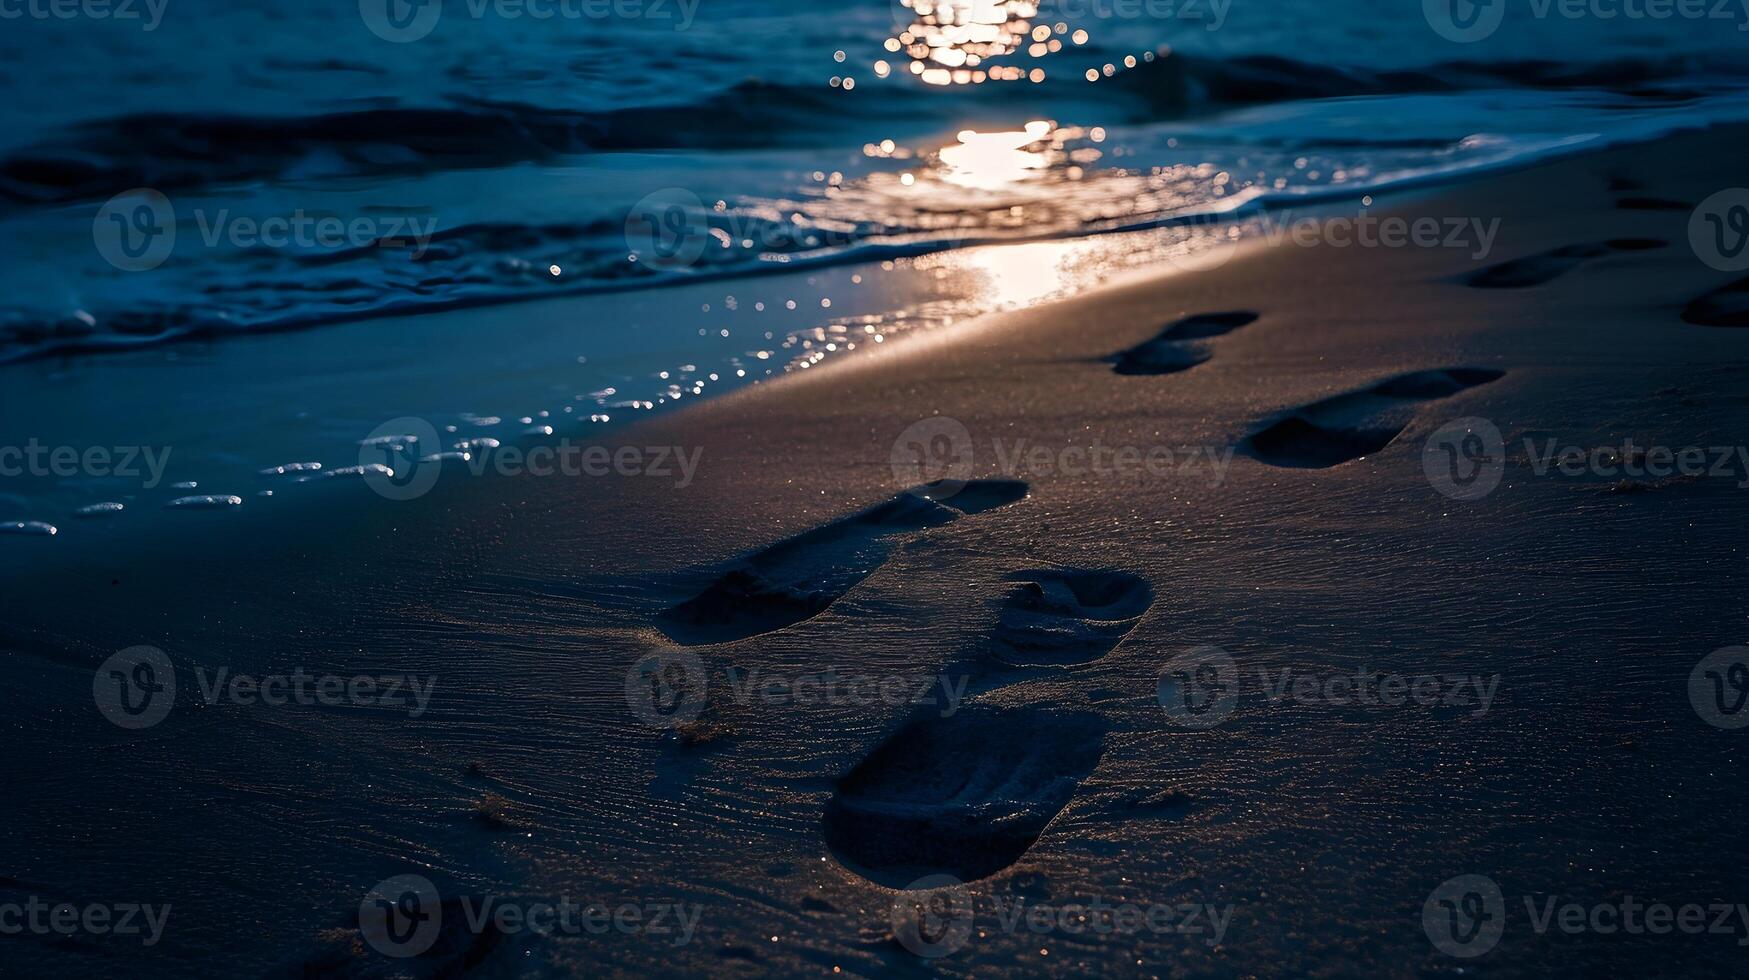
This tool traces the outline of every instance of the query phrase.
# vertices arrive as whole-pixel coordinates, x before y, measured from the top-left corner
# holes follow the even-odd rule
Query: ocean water
[[[467,438],[587,437],[620,421],[995,311],[1083,289],[1127,270],[1160,268],[1258,231],[1263,214],[1369,205],[1373,195],[1748,115],[1745,8],[1709,5],[1703,17],[1633,18],[1613,5],[1488,4],[1097,0],[805,4],[743,0],[491,3],[480,0],[330,0],[294,5],[139,0],[124,16],[21,17],[0,21],[0,352],[8,403],[0,445],[173,445],[176,477],[259,506],[259,471],[292,464],[359,465],[359,442],[391,418],[428,419],[445,453]],[[0,479],[0,520],[61,524],[95,504],[162,504],[141,483],[82,474]]]

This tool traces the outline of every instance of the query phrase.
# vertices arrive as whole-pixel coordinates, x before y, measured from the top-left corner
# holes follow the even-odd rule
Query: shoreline
[[[1541,166],[1556,166],[1566,159],[1584,159],[1588,156],[1594,156],[1600,152],[1633,152],[1649,144],[1635,140],[1626,144],[1614,144],[1599,151],[1587,151],[1580,149],[1555,155],[1555,159],[1536,159],[1536,161],[1512,161],[1500,166],[1484,166],[1450,177],[1426,177],[1410,180],[1400,187],[1395,186],[1387,200],[1380,201],[1380,207],[1376,208],[1381,215],[1376,219],[1368,219],[1368,208],[1362,206],[1359,221],[1401,221],[1397,212],[1409,207],[1413,207],[1413,201],[1429,196],[1440,198],[1447,198],[1464,195],[1464,188],[1475,182],[1484,182],[1528,170],[1535,170]],[[491,303],[484,306],[468,306],[462,310],[448,311],[436,311],[424,322],[451,322],[464,332],[458,336],[450,337],[468,344],[467,335],[482,327],[469,327],[470,320],[508,320],[516,310],[527,310],[536,318],[546,318],[551,321],[563,317],[563,312],[567,306],[567,297],[555,296],[506,303]],[[236,361],[237,354],[226,349],[226,345],[241,345],[241,350],[247,350],[248,346],[265,341],[270,347],[274,335],[272,331],[265,334],[249,334],[232,338],[222,338],[194,343],[192,353],[197,360],[203,358],[203,350],[219,344],[212,352],[219,355],[220,362],[228,356],[234,363],[228,370],[233,372],[254,373],[254,367],[248,366],[248,360]],[[1338,201],[1349,201],[1353,196],[1345,191],[1338,193],[1333,189],[1331,193],[1318,196],[1323,205],[1310,215],[1302,215],[1294,218],[1290,229],[1296,234],[1309,228],[1317,228],[1327,221],[1343,221],[1343,212],[1334,207]],[[223,493],[236,492],[245,502],[245,506],[249,506],[256,492],[263,490],[291,490],[295,493],[300,491],[283,483],[267,483],[254,478],[252,467],[246,467],[242,471],[231,474],[231,478],[221,482],[227,484],[216,489]],[[43,520],[57,526],[64,532],[88,532],[94,528],[93,521],[73,520],[72,510],[65,514],[39,513],[27,513],[39,507],[12,507],[17,513],[0,514],[0,518],[7,520]],[[1253,235],[1247,235],[1242,241],[1247,251],[1267,246],[1273,247],[1277,242],[1258,242],[1259,235],[1265,238],[1280,238],[1289,234],[1289,229],[1273,228],[1268,223],[1272,217],[1279,219],[1284,215],[1294,215],[1293,207],[1282,211],[1264,207],[1262,212],[1252,216],[1252,222],[1261,217],[1265,223],[1265,227]],[[1113,289],[1120,289],[1126,285],[1135,285],[1159,278],[1158,274],[1142,265],[1142,268],[1119,269],[1091,287],[1092,292]],[[367,341],[366,345],[359,346],[359,337],[337,346],[344,357],[359,357],[361,352],[363,357],[383,357],[394,354],[395,345],[381,345],[380,341]],[[299,446],[299,448],[288,448],[277,455],[270,453],[255,458],[255,464],[268,465],[279,465],[290,461],[295,456],[297,461],[315,457],[318,449],[311,446]],[[105,364],[91,364],[83,359],[68,360],[61,356],[62,366],[55,374],[71,371],[77,376],[87,373],[95,383],[102,383],[103,374],[107,373]],[[1037,245],[1048,245],[1054,243],[1071,247],[1080,243],[1098,242],[1103,235],[1098,235],[1091,238],[1066,238],[1062,241],[1052,237],[1037,243],[1030,240],[1020,240],[1020,242],[996,243],[978,248],[992,248],[997,255],[1002,248],[1011,248],[1030,243]],[[612,437],[612,433],[620,427],[616,424],[609,429],[601,430],[592,429],[587,432],[567,432],[565,436],[594,444],[598,437]],[[829,270],[842,281],[852,277],[861,280],[861,276],[849,275],[857,269],[873,269],[873,265],[866,268],[860,264],[833,264]],[[715,280],[703,280],[697,283],[684,283],[684,287],[678,283],[673,288],[676,296],[701,296],[700,285],[709,285]],[[1188,271],[1195,271],[1210,263],[1197,259],[1186,259],[1175,273],[1167,273],[1166,279],[1176,275],[1183,275]],[[397,322],[409,322],[407,317],[367,317],[362,320],[364,327],[374,324],[393,325]],[[754,378],[744,387],[751,388],[761,387],[761,381],[768,384],[772,380],[779,380],[787,374],[799,374],[799,371],[788,371],[773,378],[768,368],[768,378]],[[946,331],[940,327],[931,327],[929,342],[935,343],[945,336],[949,338],[956,336],[960,330]],[[530,418],[529,422],[549,422],[559,425],[570,422],[570,418],[558,414],[547,420],[545,411],[539,411],[540,418]],[[136,509],[135,500],[139,501],[141,506],[150,507],[150,493],[145,493],[146,499],[140,499],[140,495],[124,495],[121,499],[128,504],[129,509]],[[610,407],[605,404],[605,399],[596,399],[600,404],[587,404],[581,407],[585,414],[598,408],[605,413]],[[212,479],[205,471],[208,467],[202,467],[197,472],[185,472],[184,476],[199,476],[204,483],[212,484]],[[1483,250],[1487,250],[1487,246],[1497,228],[1483,230]],[[981,320],[1006,314],[1008,310],[999,310],[992,313],[982,313],[973,318]],[[306,518],[313,515],[320,519],[320,514],[311,512],[310,507],[297,507],[297,514]],[[509,435],[504,432],[488,432],[476,432],[476,436],[491,436],[506,440]],[[1739,126],[1712,126],[1711,130],[1726,133],[1739,130]],[[333,469],[338,465],[350,465],[350,460],[342,460],[337,465],[330,456],[326,461],[328,469]],[[791,269],[779,275],[808,275],[808,269]],[[151,352],[156,349],[156,345],[151,348],[133,348],[133,353],[146,353],[152,357],[158,357]],[[1127,229],[1120,234],[1134,238],[1145,229]],[[168,349],[168,359],[173,360],[177,359],[177,345],[171,345]],[[424,411],[416,414],[434,418],[447,414]],[[459,439],[469,436],[470,432],[454,432],[450,439]],[[922,338],[908,336],[901,345],[908,346]],[[122,523],[130,523],[137,518],[130,512],[126,518],[121,518]],[[528,392],[524,392],[520,395],[512,394],[511,397],[519,397],[526,405]],[[234,455],[241,450],[241,446],[225,446]],[[565,403],[562,413],[572,413],[574,406]],[[898,302],[888,297],[877,302],[883,304],[893,304]],[[856,362],[868,359],[868,351],[852,360]],[[609,348],[610,357],[621,357],[621,352]],[[417,384],[424,388],[432,388],[432,381],[425,381]],[[409,336],[408,343],[423,343],[420,339]],[[1055,303],[1063,297],[1048,298],[1045,303]],[[336,402],[341,408],[341,413],[345,414],[345,402]],[[1255,209],[1248,206],[1240,209],[1248,214]],[[968,247],[965,253],[975,255],[979,252]],[[613,411],[622,418],[627,415],[626,411]],[[807,277],[811,288],[816,279],[811,276]],[[122,376],[126,376],[129,367],[121,367]],[[1225,262],[1226,258],[1212,263],[1216,267]],[[630,290],[639,294],[647,294],[648,290]],[[112,500],[118,497],[101,497],[101,500]],[[631,413],[633,422],[638,422],[635,413]],[[537,343],[545,343],[550,346],[550,342],[537,339]],[[314,341],[304,341],[304,346],[308,347]],[[551,367],[547,367],[546,374],[553,374]],[[97,497],[91,497],[91,502],[100,502]],[[951,252],[945,255],[960,255],[960,252]],[[840,282],[840,287],[848,287],[848,283]],[[347,350],[353,350],[352,355],[346,355]],[[107,352],[122,355],[127,352]],[[17,500],[29,500],[24,497],[16,497]],[[732,377],[727,383],[736,384]],[[278,460],[278,462],[264,462],[264,460]],[[455,329],[451,329],[448,334],[455,334]],[[402,331],[391,331],[393,336]],[[202,451],[209,451],[213,449],[209,446]],[[806,310],[800,316],[806,319]],[[1495,216],[1494,225],[1500,224]],[[706,303],[705,308],[710,308],[710,303]],[[477,397],[480,392],[471,392]],[[308,353],[304,353],[301,357],[308,357]],[[830,367],[841,367],[840,363]],[[506,390],[497,394],[508,394]],[[1702,134],[1708,129],[1702,127]],[[529,415],[535,415],[532,408]],[[574,418],[583,418],[580,414]],[[595,296],[592,291],[588,296]],[[741,360],[735,359],[736,365]],[[714,373],[711,381],[715,381]],[[528,448],[533,448],[532,442]],[[625,315],[623,311],[618,315]],[[660,294],[665,297],[669,294]],[[109,522],[100,518],[105,523]]]
[[[1470,165],[1456,170],[1418,174],[1364,187],[1331,186],[1317,192],[1286,194],[1263,191],[1231,208],[1210,208],[1160,216],[1146,221],[1022,235],[867,244],[829,255],[805,255],[775,264],[704,270],[678,279],[620,282],[593,280],[570,286],[554,286],[539,294],[493,294],[465,295],[426,305],[405,301],[354,311],[311,314],[308,319],[270,322],[231,330],[217,329],[217,323],[185,333],[148,338],[111,336],[91,342],[30,349],[0,357],[0,367],[46,360],[98,357],[185,344],[204,344],[367,322],[419,317],[675,288],[759,280],[936,256],[964,250],[1032,244],[1088,242],[1105,237],[1189,226],[1200,227],[1292,213],[1295,209],[1323,210],[1367,197],[1395,197],[1418,192],[1451,193],[1466,184],[1596,154],[1632,148],[1711,129],[1740,129],[1749,124],[1741,120],[1704,119],[1681,123],[1664,123],[1638,132],[1594,133],[1567,138],[1564,143],[1492,163]]]
[[[733,294],[725,299],[713,291],[723,280],[710,277],[661,289],[586,294],[582,299],[560,295],[468,306],[420,318],[371,316],[333,330],[255,333],[187,344],[155,345],[90,357],[61,357],[16,379],[24,405],[56,404],[49,391],[68,377],[78,387],[113,387],[125,399],[147,405],[147,414],[130,422],[143,441],[149,433],[177,433],[192,455],[173,482],[202,484],[204,493],[236,494],[245,510],[256,509],[260,492],[301,494],[300,488],[257,480],[255,470],[319,460],[328,470],[355,465],[351,458],[335,459],[339,428],[356,427],[344,437],[352,440],[387,416],[450,422],[450,436],[438,438],[439,452],[472,434],[510,442],[516,433],[504,430],[469,432],[460,406],[563,429],[575,419],[639,414],[624,408],[626,395],[664,401],[652,380],[658,367],[674,368],[681,360],[651,361],[676,342],[674,337],[633,342],[608,341],[604,348],[594,336],[565,324],[581,310],[610,321],[651,316],[671,320],[686,318],[687,303],[700,304],[727,339],[732,326],[736,340],[722,344],[688,374],[682,386],[669,385],[676,402],[684,385],[698,384],[688,395],[703,393],[706,373],[713,388],[719,383],[731,387],[743,384],[731,374],[747,375],[748,388],[783,377],[764,365],[797,358],[796,338],[819,333],[822,348],[833,338],[808,327],[812,291],[838,298],[842,314],[826,329],[843,331],[839,320],[886,319],[885,331],[919,332],[905,318],[933,305],[952,309],[942,318],[948,325],[968,314],[981,319],[1008,312],[995,297],[1026,275],[995,276],[997,289],[959,284],[944,289],[931,283],[948,270],[961,279],[989,273],[983,266],[1001,266],[1029,246],[1067,253],[1085,247],[1087,260],[1113,268],[1056,285],[1058,295],[1085,281],[1097,291],[1145,281],[1154,275],[1149,265],[1108,261],[1132,247],[1196,271],[1209,263],[1171,258],[1191,242],[1175,245],[1149,237],[1151,231],[1183,227],[1177,218],[1160,225],[1074,238],[1052,236],[931,253],[924,265],[876,274],[874,263],[806,266],[745,279],[750,289],[762,282],[785,284],[793,296],[801,289],[802,308],[780,313],[774,299],[772,312],[754,320],[736,313]],[[78,497],[66,492],[55,499],[0,495],[0,520],[43,522],[67,534],[86,534],[96,529],[107,541],[125,538],[129,532],[96,527],[101,523],[132,528],[164,495],[120,489]],[[1390,196],[1381,200],[1376,220],[1361,204],[1358,222],[1400,220],[1394,215],[1425,196],[1462,198],[1466,186],[1602,153],[1633,152],[1650,144],[1634,141],[1600,150],[1575,147],[1548,159],[1522,160],[1472,168],[1456,175],[1425,175],[1390,184]],[[184,358],[213,365],[228,380],[213,384],[184,371],[180,376],[213,400],[242,406],[224,437],[197,434],[182,415],[152,408],[162,397],[153,380]],[[1311,211],[1246,204],[1204,232],[1219,232],[1229,219],[1249,229],[1242,240],[1296,236],[1346,219],[1343,204],[1359,201],[1348,188],[1314,195]],[[110,419],[68,423],[80,413],[46,413],[39,408],[33,426],[55,434],[56,445],[87,445],[99,434],[119,448],[131,438]],[[399,361],[376,383],[390,393],[373,401],[343,386],[358,361]],[[734,344],[773,347],[773,330],[766,330],[766,342],[741,340],[746,331],[775,325],[788,337],[775,351],[775,361],[753,361],[753,350],[734,355]],[[94,521],[76,519],[75,508],[113,502],[125,504],[126,512]],[[475,355],[506,382],[488,390],[471,388]],[[584,381],[567,375],[568,347],[592,352]],[[577,440],[613,439],[619,423],[563,433]],[[294,399],[306,409],[286,420],[277,403],[259,396],[263,380],[276,399]],[[1475,229],[1485,253],[1501,219],[1495,215],[1491,227]],[[925,316],[919,323],[931,334],[956,334]],[[875,292],[862,283],[865,274],[890,282]],[[586,401],[583,391],[613,392],[618,383],[619,395]],[[281,377],[275,361],[283,357],[299,367]],[[299,519],[324,519],[305,507],[295,507]],[[567,386],[580,392],[553,400],[551,393]],[[101,479],[63,481],[64,485],[102,485]],[[423,352],[435,347],[451,351],[438,359]],[[1740,126],[1712,126],[1711,132],[1737,132]],[[507,338],[499,351],[492,350],[498,332]],[[1048,288],[1041,293],[1048,303],[1060,298]],[[249,461],[227,471],[221,465],[240,459]],[[478,354],[459,358],[454,351],[478,350]],[[324,339],[303,339],[305,332],[327,335]],[[519,387],[508,383],[516,375],[526,376]],[[894,336],[907,345],[921,338]]]
[[[574,444],[620,446],[635,444],[698,448],[685,432],[694,419],[710,419],[715,413],[737,413],[748,400],[782,396],[781,392],[813,383],[856,378],[869,371],[898,371],[928,355],[985,345],[1001,356],[1016,325],[1042,322],[1055,316],[1074,317],[1078,308],[1096,308],[1102,305],[1146,303],[1149,296],[1191,286],[1206,266],[1216,273],[1230,262],[1243,262],[1278,251],[1264,238],[1250,237],[1212,262],[1196,260],[1161,274],[1144,268],[1120,270],[1085,293],[1049,299],[1029,309],[994,312],[903,339],[900,344],[822,365],[824,372],[789,371],[691,405],[677,405],[655,418],[633,418],[625,425],[617,423],[599,434],[587,432],[566,433],[566,441]],[[1635,144],[1533,165],[1398,194],[1362,212],[1385,220],[1414,216],[1423,202],[1463,202],[1479,191],[1508,182],[1532,180],[1537,172],[1595,169],[1595,163],[1614,158],[1659,156],[1659,144]],[[333,512],[329,504],[318,499],[300,501],[283,509],[290,512],[266,517],[246,506],[241,514],[220,516],[223,521],[239,516],[251,529],[268,531],[299,522],[336,520],[354,528],[374,520],[368,515],[381,501],[369,500],[360,508],[349,501],[351,487],[308,488],[307,498],[327,497],[350,511]],[[173,524],[134,531],[146,555],[173,547],[182,532],[222,542],[231,532],[211,526],[216,515],[163,512],[158,515]],[[502,494],[471,487],[477,480],[456,481],[453,474],[442,479],[437,492],[465,499],[495,499]],[[1749,127],[1726,126],[1702,130],[1685,138],[1702,144],[1725,139]],[[70,565],[90,557],[93,549],[107,549],[115,543],[113,535],[101,534],[71,557]],[[14,538],[7,544],[67,546],[66,538],[31,541]],[[73,522],[75,531],[105,530],[106,520]],[[58,563],[60,548],[28,557]],[[547,307],[562,308],[563,300],[542,301]],[[253,489],[280,485],[259,480]],[[639,433],[662,434],[654,443]],[[5,574],[8,563],[0,555],[0,574]],[[859,499],[872,503],[879,490]],[[1226,446],[1236,446],[1237,436],[1228,436]],[[879,447],[873,448],[870,458],[879,460]],[[1289,243],[1288,254],[1304,250]],[[23,568],[42,568],[35,559]],[[1679,305],[1687,300],[1673,298],[1668,302]],[[1091,346],[1082,353],[1097,357]],[[1685,243],[1672,240],[1672,247],[1683,247]]]

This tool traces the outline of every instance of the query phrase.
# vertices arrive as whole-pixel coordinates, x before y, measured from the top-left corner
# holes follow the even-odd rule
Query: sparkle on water
[[[1089,43],[1086,29],[1071,29],[1067,22],[1033,23],[1041,16],[1037,0],[900,0],[897,9],[909,11],[909,25],[884,43],[886,53],[909,58],[909,72],[927,84],[943,86],[1024,80],[1036,84],[1045,81],[1048,73],[1044,67],[993,63],[1004,58],[1026,58],[1036,62]],[[877,77],[886,78],[896,69],[884,58],[871,65]],[[1089,80],[1114,74],[1114,64],[1088,70]],[[1125,67],[1135,67],[1138,58],[1130,55],[1123,60]],[[834,86],[851,87],[848,80],[833,79]],[[1140,60],[1152,61],[1155,53],[1147,51]]]
[[[1035,32],[1030,20],[1038,15],[1038,5],[1030,0],[963,0],[957,3],[929,0],[900,0],[914,15],[909,26],[885,44],[889,51],[910,57],[910,71],[927,83],[938,85],[981,83],[986,80],[1020,80],[1030,74],[1015,66],[986,66],[987,62],[1013,53]],[[1050,28],[1040,28],[1048,38]]]

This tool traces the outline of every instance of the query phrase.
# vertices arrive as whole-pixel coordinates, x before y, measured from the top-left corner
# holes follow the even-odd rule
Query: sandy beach
[[[637,451],[638,473],[445,477],[416,501],[387,500],[361,481],[332,481],[295,505],[167,514],[121,547],[100,533],[7,543],[1,553],[12,790],[0,893],[129,897],[170,906],[170,922],[147,962],[177,975],[510,976],[1025,973],[1118,976],[1727,974],[1742,958],[1738,936],[1563,932],[1561,907],[1633,901],[1737,909],[1745,893],[1741,737],[1701,715],[1689,683],[1703,657],[1744,640],[1747,467],[1734,454],[1749,421],[1749,334],[1683,321],[1690,304],[1739,278],[1697,259],[1689,234],[1693,205],[1732,184],[1743,130],[1723,127],[1371,201],[1367,218],[1496,231],[1489,247],[1337,244],[1357,229],[1358,203],[1306,211],[1308,243],[1250,237],[1228,252],[1130,270],[1096,290],[980,317],[612,430],[603,444]],[[161,649],[174,665],[174,710],[147,729],[98,722],[91,697],[117,650]],[[1503,931],[1484,959],[1449,954],[1436,939],[1441,884],[1474,874],[1498,886]],[[435,889],[443,913],[419,956],[382,956],[364,905],[409,874]],[[9,937],[8,962],[22,974],[114,975],[123,955],[109,939]],[[397,678],[369,698],[273,709],[263,677]],[[487,898],[506,906],[595,905],[574,931],[465,924]],[[1673,470],[1687,446],[1707,461],[1698,475]]]

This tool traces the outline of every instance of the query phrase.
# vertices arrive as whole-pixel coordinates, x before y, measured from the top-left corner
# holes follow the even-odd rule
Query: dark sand
[[[528,478],[452,481],[414,505],[357,496],[308,520],[170,514],[178,534],[124,553],[70,539],[8,556],[4,588],[10,831],[0,849],[4,891],[172,903],[167,937],[129,972],[217,976],[309,967],[355,976],[433,975],[473,958],[480,976],[923,972],[1155,975],[1722,974],[1742,964],[1735,936],[1536,935],[1522,899],[1736,902],[1748,896],[1741,735],[1706,725],[1688,703],[1686,678],[1702,655],[1744,638],[1748,498],[1733,477],[1641,482],[1534,474],[1524,438],[1582,445],[1740,445],[1749,429],[1749,332],[1683,322],[1686,305],[1735,278],[1708,268],[1687,247],[1686,211],[1617,206],[1610,181],[1629,177],[1654,197],[1692,202],[1736,182],[1743,132],[1722,130],[1565,162],[1388,203],[1395,214],[1501,218],[1495,250],[1248,247],[1215,271],[1166,276],[984,321],[718,400],[627,430],[625,443],[703,448],[697,480]],[[445,894],[701,903],[693,941],[644,934],[467,941],[448,959],[390,962],[356,943],[356,907],[378,880],[424,874]],[[437,678],[430,712],[202,706],[192,665],[255,672],[410,673]],[[771,545],[896,498],[894,443],[911,424],[939,415],[965,425],[976,451],[970,476],[1024,481],[1024,500],[923,501],[764,552]],[[725,670],[820,672],[963,678],[970,704],[950,718],[889,704],[736,703]],[[1354,673],[1498,677],[1490,704],[1385,707],[1268,700],[1257,672]],[[1210,934],[1003,934],[994,903],[1082,902],[1212,905],[1230,915],[1218,944]],[[918,869],[968,875],[982,933],[931,967],[893,940],[890,882]],[[158,645],[182,666],[177,710],[141,734],[109,726],[92,709],[92,668],[118,648]],[[1430,889],[1465,872],[1496,879],[1512,917],[1498,949],[1470,964],[1433,950],[1421,920]],[[683,738],[643,725],[626,705],[627,668],[674,637],[711,672],[711,702]],[[991,440],[1037,446],[1237,448],[1218,484],[1207,466],[1162,474],[1001,469]],[[1493,420],[1509,452],[1500,488],[1477,501],[1447,499],[1423,475],[1426,436],[1463,415]],[[1206,732],[1172,724],[1156,697],[1166,662],[1206,644],[1232,656],[1244,691],[1230,719]],[[1242,311],[1258,319],[1217,335],[1179,336],[1196,362],[1173,372],[1115,372],[1113,360],[1186,316]],[[110,975],[123,954],[90,940],[26,947],[12,962],[61,975]],[[711,591],[729,626],[665,632],[663,613]],[[1576,247],[1653,238],[1665,248]]]

